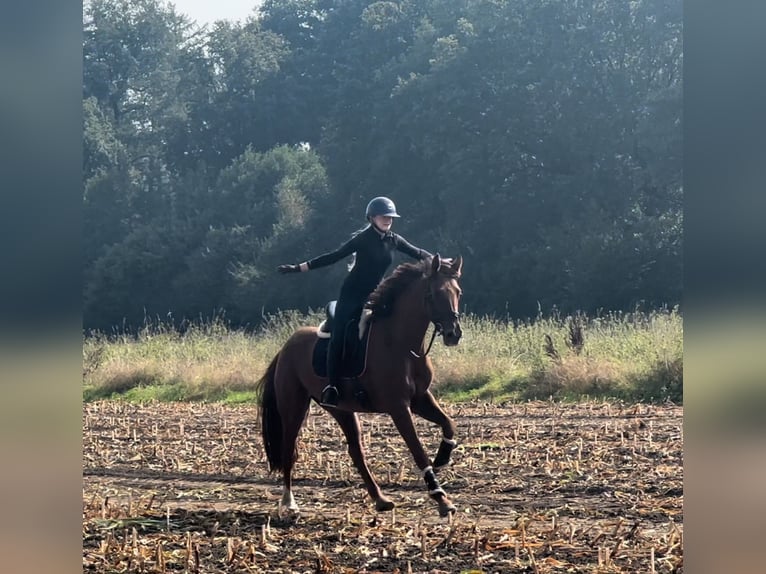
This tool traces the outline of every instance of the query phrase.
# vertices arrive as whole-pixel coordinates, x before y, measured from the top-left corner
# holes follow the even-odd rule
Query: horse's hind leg
[[[348,451],[367,488],[368,493],[375,502],[376,510],[381,511],[386,511],[394,508],[394,503],[382,494],[378,485],[367,466],[364,451],[361,442],[359,421],[358,416],[354,413],[332,409],[327,410],[333,416],[340,426],[344,433],[348,444]]]
[[[281,501],[281,507],[291,512],[297,512],[299,508],[292,493],[292,469],[297,457],[297,441],[301,428],[309,409],[310,397],[296,376],[291,376],[278,382],[277,387],[278,391],[277,402],[282,421],[283,494]]]
[[[440,407],[433,396],[430,391],[426,390],[424,394],[418,396],[413,399],[411,407],[414,413],[431,422],[441,427],[443,435],[439,448],[432,464],[435,472],[449,464],[452,451],[457,444],[454,439],[455,427],[453,422]]]

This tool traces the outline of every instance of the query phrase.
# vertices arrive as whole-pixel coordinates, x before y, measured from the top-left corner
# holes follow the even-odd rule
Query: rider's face
[[[383,231],[388,231],[392,227],[393,221],[393,217],[381,215],[372,217],[373,222],[377,228]]]

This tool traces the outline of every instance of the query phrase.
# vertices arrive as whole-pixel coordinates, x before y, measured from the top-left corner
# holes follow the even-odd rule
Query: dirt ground
[[[455,421],[459,445],[453,454],[453,464],[439,474],[440,482],[459,509],[452,519],[440,518],[402,440],[387,416],[361,415],[368,464],[384,491],[398,504],[393,512],[376,513],[348,456],[343,436],[333,419],[314,405],[302,432],[293,493],[301,509],[297,516],[280,512],[281,476],[268,474],[255,405],[155,404],[143,406],[116,402],[86,403],[83,414],[83,572],[213,572],[326,573],[593,572],[683,572],[683,409],[676,406],[624,405],[595,402],[564,404],[542,402],[508,405],[453,405],[445,408]],[[426,449],[435,454],[441,436],[438,428],[417,418],[417,427]]]

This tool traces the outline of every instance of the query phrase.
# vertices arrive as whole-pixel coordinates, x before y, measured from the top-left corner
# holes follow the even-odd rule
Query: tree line
[[[657,0],[267,0],[246,21],[199,26],[164,0],[90,0],[84,7],[83,31],[84,327],[102,329],[139,326],[147,316],[190,320],[222,313],[236,325],[257,325],[265,314],[281,309],[316,309],[335,296],[346,268],[342,265],[286,278],[275,273],[278,263],[295,263],[336,247],[363,224],[366,201],[379,194],[393,198],[403,218],[394,227],[414,244],[446,256],[464,255],[464,308],[473,313],[525,317],[549,310],[617,310],[680,303],[682,280],[682,2]]]

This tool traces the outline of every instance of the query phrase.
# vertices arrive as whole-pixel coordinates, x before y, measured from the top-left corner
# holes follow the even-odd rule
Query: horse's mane
[[[432,259],[428,258],[417,262],[406,262],[397,266],[391,275],[382,281],[369,297],[366,307],[373,311],[373,315],[386,316],[391,312],[394,303],[413,282],[427,275],[431,270]],[[442,263],[440,273],[450,274],[451,259],[441,259]]]
[[[372,310],[374,315],[387,315],[392,308],[395,301],[413,282],[425,275],[429,267],[430,260],[422,260],[414,263],[410,262],[402,263],[396,267],[391,275],[382,281],[369,297],[366,307]]]

